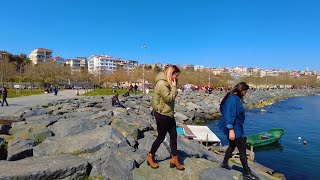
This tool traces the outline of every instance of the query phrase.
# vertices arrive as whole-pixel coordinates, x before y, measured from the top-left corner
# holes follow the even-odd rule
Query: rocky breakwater
[[[187,139],[180,135],[178,137],[178,147],[180,159],[185,165],[186,170],[179,172],[175,169],[169,169],[169,163],[170,157],[169,138],[160,146],[156,158],[159,162],[160,168],[156,170],[147,167],[146,158],[147,153],[156,137],[156,124],[151,112],[151,96],[138,96],[121,98],[122,103],[129,108],[111,107],[111,97],[84,97],[73,99],[54,101],[45,106],[26,109],[19,114],[14,115],[21,120],[12,124],[1,136],[0,142],[6,147],[6,152],[2,154],[0,164],[0,179],[241,179],[241,168],[235,168],[231,171],[219,168],[219,164],[223,158],[223,154],[215,153],[198,142]],[[198,112],[199,107],[207,107],[202,105],[203,101],[193,100],[192,104],[187,102],[187,94],[180,94],[178,104],[178,108],[194,108],[194,111],[188,110],[183,112]],[[272,171],[267,172],[265,168],[258,164],[251,162],[250,166],[254,172],[264,179],[274,179]],[[232,162],[235,167],[239,167],[239,161],[236,157]],[[197,100],[199,94],[195,93],[192,98]],[[210,105],[212,101],[207,101],[208,109],[211,109]],[[212,95],[213,99],[218,96]]]

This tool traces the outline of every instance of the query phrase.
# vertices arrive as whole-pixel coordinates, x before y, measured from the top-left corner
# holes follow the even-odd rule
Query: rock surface
[[[187,168],[184,172],[169,168],[170,154],[170,139],[168,135],[156,153],[156,158],[160,165],[160,169],[154,170],[147,166],[145,159],[157,135],[155,118],[151,115],[151,95],[136,95],[131,97],[119,97],[125,108],[111,106],[111,97],[82,97],[78,98],[52,101],[47,105],[35,108],[28,108],[15,116],[20,117],[21,122],[14,122],[9,132],[8,145],[8,160],[16,161],[0,161],[0,178],[7,179],[80,179],[86,176],[90,178],[123,179],[242,179],[241,168],[228,171],[218,168],[224,154],[215,153],[197,142],[178,135],[178,155]],[[226,92],[216,92],[212,94],[206,94],[202,92],[187,92],[178,94],[175,106],[177,124],[192,124],[214,119],[220,117],[219,104]],[[285,90],[249,91],[245,100],[247,108],[259,107],[266,104],[262,104],[258,101],[263,98],[266,102],[271,103],[279,99],[297,96],[319,94],[319,89],[307,90]],[[253,162],[250,166],[254,172],[264,179],[275,179],[266,172],[265,168]],[[1,144],[6,143],[4,139],[0,139]]]
[[[54,156],[36,157],[28,158],[18,161],[0,161],[0,179],[32,179],[36,180],[51,179],[72,179],[83,178],[88,175],[88,172],[90,172],[90,166],[86,161],[81,158],[64,155],[60,156]]]

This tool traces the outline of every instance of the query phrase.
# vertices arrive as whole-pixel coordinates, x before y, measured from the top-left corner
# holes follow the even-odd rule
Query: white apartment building
[[[80,59],[80,68],[83,69],[87,69],[88,66],[87,65],[88,61],[87,63],[87,58],[85,57],[77,57],[77,59]]]
[[[257,67],[252,67],[254,68],[250,68],[246,69],[249,70],[247,71],[254,75],[258,74],[260,72],[261,68]]]
[[[224,72],[224,68],[212,68],[211,71],[212,74],[215,75],[219,75],[223,73]]]
[[[53,59],[53,60],[58,63],[58,64],[63,65],[66,63],[66,59],[63,58],[59,56],[58,56]]]
[[[199,71],[197,70],[202,71],[205,67],[201,65],[200,65],[195,65],[194,68],[195,71]]]
[[[54,51],[44,48],[38,48],[34,50],[33,50],[29,56],[30,59],[33,64],[37,64],[42,63],[46,61],[54,59],[52,57],[52,52]]]
[[[71,72],[80,71],[81,69],[81,65],[80,67],[81,61],[82,60],[77,58],[73,58],[71,59],[67,59],[66,63],[65,64],[71,67]]]
[[[242,73],[247,72],[247,67],[241,66],[236,66],[238,67],[234,67],[233,70],[238,73]]]
[[[260,77],[264,77],[267,76],[267,71],[265,70],[260,70],[259,73],[260,73]]]
[[[93,55],[89,57],[88,62],[88,72],[91,74],[97,74],[106,73],[108,74],[112,73],[117,70],[117,67],[121,67],[126,70],[130,71],[134,69],[137,65],[138,67],[138,63],[137,61],[129,60],[123,60],[119,58],[115,58],[111,56],[103,55],[99,56],[95,55]]]

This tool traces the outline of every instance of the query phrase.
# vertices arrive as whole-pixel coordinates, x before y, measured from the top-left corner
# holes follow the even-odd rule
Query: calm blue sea
[[[245,133],[247,135],[253,134],[265,131],[271,128],[282,128],[285,130],[285,134],[278,143],[255,149],[255,157],[257,162],[265,166],[285,174],[286,178],[291,180],[311,180],[320,179],[320,127],[320,96],[307,96],[305,97],[297,97],[279,101],[279,102],[271,106],[265,108],[267,112],[260,112],[260,109],[253,109],[246,112]],[[223,145],[227,145],[228,141],[221,131],[217,128],[218,121],[214,121],[207,124],[212,131],[222,140]],[[302,144],[305,139],[307,141],[307,145]],[[302,140],[298,140],[300,136]]]

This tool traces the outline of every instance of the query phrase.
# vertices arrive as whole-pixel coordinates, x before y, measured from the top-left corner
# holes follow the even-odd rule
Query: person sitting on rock
[[[116,94],[116,95],[112,97],[112,106],[117,107],[121,107],[126,109],[127,111],[127,115],[129,115],[129,111],[131,108],[130,107],[126,107],[122,104],[120,102],[118,98],[119,94]]]
[[[122,107],[121,106],[121,104],[118,98],[119,94],[116,94],[116,95],[112,97],[112,106]]]

